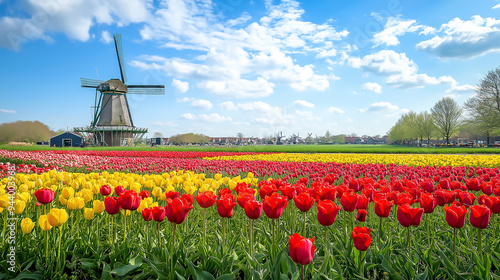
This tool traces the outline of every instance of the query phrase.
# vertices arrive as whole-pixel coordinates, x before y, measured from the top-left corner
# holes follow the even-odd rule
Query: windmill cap
[[[127,93],[128,91],[127,87],[123,82],[118,79],[111,79],[102,83],[98,86],[98,90],[103,91],[112,91],[120,93]]]

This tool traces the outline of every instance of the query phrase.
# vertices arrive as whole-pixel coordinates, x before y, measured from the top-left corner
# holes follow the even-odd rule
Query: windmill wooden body
[[[147,133],[147,129],[134,126],[126,94],[160,95],[165,95],[164,85],[127,85],[127,77],[124,65],[121,34],[114,34],[114,41],[121,75],[121,79],[112,79],[105,81],[91,79],[81,78],[81,87],[95,88],[96,92],[95,99],[93,119],[90,126],[84,127],[75,127],[73,131],[82,133],[91,145],[102,146],[128,146],[132,145],[139,140]]]

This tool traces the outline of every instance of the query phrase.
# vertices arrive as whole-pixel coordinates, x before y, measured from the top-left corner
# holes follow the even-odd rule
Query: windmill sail
[[[118,59],[119,66],[120,70],[121,78],[122,82],[126,84],[127,83],[127,79],[124,62],[123,55],[122,47],[122,43],[121,34],[114,34],[115,47]]]

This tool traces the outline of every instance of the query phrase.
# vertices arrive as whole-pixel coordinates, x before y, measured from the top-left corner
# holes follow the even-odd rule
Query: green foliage
[[[0,124],[0,144],[4,143],[15,142],[30,142],[45,141],[49,141],[50,137],[51,137],[57,134],[50,130],[48,126],[38,121],[15,121],[17,122],[5,123]]]
[[[187,133],[185,134],[179,134],[171,137],[169,141],[173,144],[175,145],[184,144],[199,144],[208,143],[209,141],[209,137],[205,135],[201,134]]]

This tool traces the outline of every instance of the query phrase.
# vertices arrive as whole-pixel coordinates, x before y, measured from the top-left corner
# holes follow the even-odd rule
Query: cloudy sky
[[[285,136],[294,133],[324,135],[327,130],[334,134],[385,135],[403,112],[428,110],[443,96],[453,97],[460,104],[473,95],[476,84],[488,71],[500,66],[500,0],[460,1],[398,0],[381,1],[329,0],[320,1],[222,0],[46,0],[0,0],[0,123],[21,120],[40,120],[55,130],[90,124],[95,91],[80,87],[80,77],[106,79],[120,77],[112,37],[114,33],[122,33],[125,63],[129,84],[165,84],[165,96],[128,95],[135,126],[149,128],[150,135],[159,131],[165,136],[189,132],[201,133],[211,136],[235,136],[239,131],[246,136],[264,137],[282,131]]]

